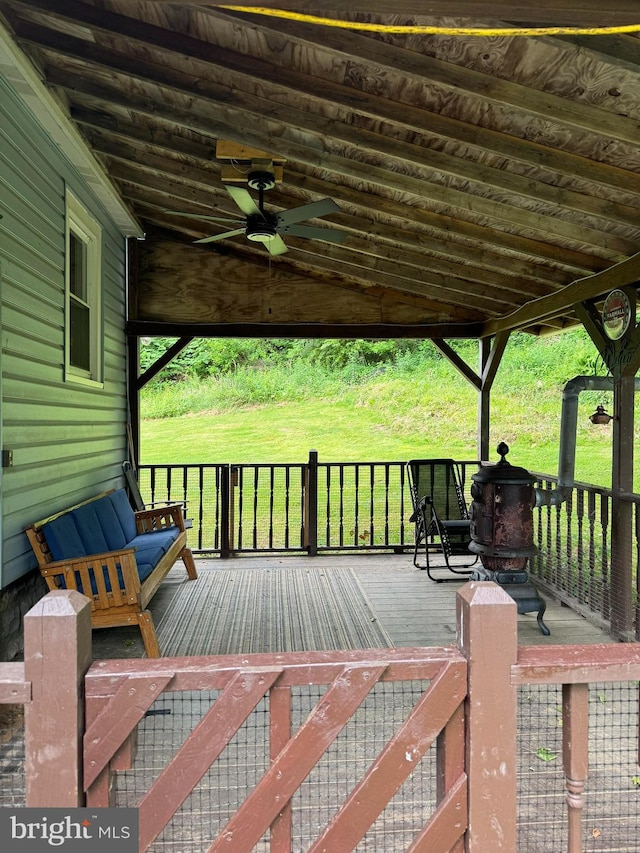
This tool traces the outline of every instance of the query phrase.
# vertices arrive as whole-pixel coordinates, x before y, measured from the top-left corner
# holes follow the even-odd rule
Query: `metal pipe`
[[[552,490],[545,490],[536,488],[536,506],[560,504],[566,500],[574,483],[577,430],[578,399],[581,392],[586,390],[613,391],[613,377],[589,376],[576,376],[566,384],[563,390],[559,452],[558,479],[557,487]],[[635,390],[640,391],[640,379],[635,378]]]
[[[612,377],[586,376],[576,376],[565,385],[562,394],[562,406],[559,451],[558,476],[557,488],[550,490],[536,489],[536,506],[560,504],[566,500],[574,482],[577,435],[577,424],[578,402],[580,393],[586,390],[613,391],[613,381]]]

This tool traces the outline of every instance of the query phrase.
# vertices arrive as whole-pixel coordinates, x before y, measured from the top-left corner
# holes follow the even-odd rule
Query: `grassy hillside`
[[[149,464],[213,462],[296,462],[305,460],[310,449],[316,449],[324,461],[368,461],[405,460],[412,457],[449,456],[462,459],[476,459],[477,393],[428,342],[388,354],[374,365],[353,357],[338,365],[340,349],[329,353],[329,360],[304,358],[304,352],[289,360],[261,358],[208,377],[156,383],[142,394],[141,462]],[[577,375],[593,375],[596,370],[595,349],[583,332],[573,332],[539,341],[523,335],[514,336],[507,349],[492,394],[491,447],[504,440],[511,446],[510,462],[550,474],[557,472],[562,390],[567,381]],[[576,479],[605,486],[610,484],[611,427],[593,426],[587,418],[599,403],[611,409],[611,394],[585,392],[580,396]],[[465,342],[457,346],[469,364],[475,366],[477,359],[476,345]]]

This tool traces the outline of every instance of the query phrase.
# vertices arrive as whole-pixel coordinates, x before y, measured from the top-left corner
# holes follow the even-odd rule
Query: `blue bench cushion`
[[[125,540],[125,542],[129,542],[137,535],[135,516],[126,493],[124,489],[120,489],[109,494],[107,498],[110,502],[114,510]]]
[[[150,564],[152,568],[155,567],[162,557],[169,549],[179,534],[179,528],[171,528],[137,535],[127,546],[136,548],[136,561],[138,565],[139,575],[142,571],[142,565],[146,564]]]
[[[43,525],[42,530],[54,560],[69,559],[88,555],[86,549],[77,529],[72,513],[67,513]]]
[[[42,529],[54,560],[70,559],[134,547],[138,574],[141,582],[145,580],[178,537],[180,532],[177,526],[141,534],[137,534],[134,514],[125,492],[121,489],[70,511],[43,525]],[[83,592],[79,575],[75,575],[79,591]],[[118,567],[119,583],[123,586],[122,575]],[[92,591],[94,595],[98,592],[92,580]],[[111,587],[105,570],[108,592]]]

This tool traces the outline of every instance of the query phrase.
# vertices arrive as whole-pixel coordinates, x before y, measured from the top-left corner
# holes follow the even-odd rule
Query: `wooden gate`
[[[364,725],[359,729],[363,747],[378,718],[389,718],[389,710],[375,696],[394,685],[414,684],[411,706],[396,723],[392,733],[371,758],[338,807],[305,847],[312,853],[350,851],[357,846],[433,747],[434,757],[434,806],[429,815],[402,814],[402,822],[413,820],[410,842],[399,848],[389,838],[374,849],[437,853],[462,852],[467,824],[467,778],[465,770],[464,704],[467,688],[467,661],[456,649],[414,649],[164,659],[144,661],[102,661],[92,667],[86,677],[86,732],[84,742],[84,782],[88,807],[113,805],[113,776],[134,766],[136,730],[147,714],[153,713],[160,698],[179,693],[193,698],[194,694],[212,695],[203,714],[181,743],[171,747],[164,767],[155,774],[139,803],[140,851],[148,850],[234,739],[237,748],[239,732],[259,706],[264,709],[266,760],[256,784],[239,794],[239,805],[214,835],[199,840],[200,850],[250,853],[262,839],[272,853],[290,853],[296,817],[296,794],[328,751],[368,703]],[[296,702],[314,686],[319,691],[296,727]],[[252,764],[257,762],[255,741],[246,744]],[[236,772],[227,760],[225,769],[237,786]],[[214,814],[206,825],[216,824]]]

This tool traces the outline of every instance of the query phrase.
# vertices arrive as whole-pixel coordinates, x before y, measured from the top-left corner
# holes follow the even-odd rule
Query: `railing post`
[[[25,705],[25,766],[27,807],[79,807],[84,805],[82,758],[84,726],[84,676],[91,663],[91,604],[89,599],[72,589],[48,592],[24,617],[25,678],[32,684],[32,701]]]
[[[220,473],[220,558],[229,558],[231,551],[230,545],[232,536],[230,527],[231,525],[231,502],[233,497],[233,493],[231,487],[231,474],[229,465],[222,465]]]
[[[316,450],[310,450],[305,479],[304,510],[303,544],[310,556],[316,556],[318,551],[318,532],[317,528],[318,520],[318,454]]]
[[[582,820],[584,805],[584,790],[588,773],[589,751],[588,738],[589,716],[589,684],[562,684],[563,703],[562,707],[563,735],[563,766],[565,775],[566,795],[568,810],[568,853],[581,853],[583,846]]]
[[[469,826],[467,834],[467,853],[482,853],[503,851],[513,853],[517,845],[516,806],[516,778],[517,760],[516,741],[517,719],[517,689],[511,685],[511,668],[517,659],[517,608],[515,602],[502,588],[491,582],[470,582],[458,591],[456,601],[459,651],[468,659],[467,727],[466,759],[469,797]]]

